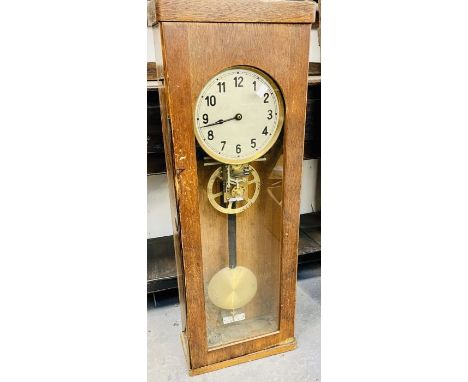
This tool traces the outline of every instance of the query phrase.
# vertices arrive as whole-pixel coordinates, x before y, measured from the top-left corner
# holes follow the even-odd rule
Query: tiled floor
[[[320,262],[300,265],[298,276],[296,321],[296,337],[299,347],[293,351],[238,365],[194,377],[189,377],[187,371],[183,352],[180,341],[180,311],[176,292],[159,293],[155,295],[157,307],[152,303],[152,294],[148,297],[148,382],[164,382],[168,381],[181,382],[185,381],[200,382],[248,382],[252,381],[259,382],[299,382],[320,381],[320,343],[321,273]]]

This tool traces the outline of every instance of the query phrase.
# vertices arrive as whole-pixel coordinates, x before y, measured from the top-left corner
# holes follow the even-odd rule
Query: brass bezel
[[[237,66],[228,67],[217,73],[209,79],[201,90],[196,100],[194,111],[194,120],[193,118],[195,136],[197,141],[204,151],[211,157],[219,162],[227,164],[240,164],[249,163],[259,158],[271,149],[278,139],[283,128],[284,120],[284,112],[285,112],[283,95],[279,86],[272,78],[269,74],[255,67],[244,65],[235,65]],[[252,155],[241,159],[237,159],[227,158],[215,152],[207,145],[205,143],[200,135],[197,127],[196,114],[197,106],[200,100],[200,96],[205,90],[209,82],[215,77],[226,71],[235,69],[240,69],[254,72],[260,76],[269,83],[275,94],[278,101],[278,112],[277,127],[274,134],[270,138],[269,142],[265,145],[263,149],[256,152]]]

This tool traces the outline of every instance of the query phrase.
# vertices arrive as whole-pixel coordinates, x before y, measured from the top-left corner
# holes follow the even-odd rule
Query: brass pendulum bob
[[[218,307],[223,309],[232,310],[238,309],[249,303],[255,295],[257,290],[257,281],[255,276],[251,270],[243,266],[237,266],[236,236],[236,214],[228,214],[228,236],[229,258],[229,266],[222,269],[215,274],[208,285],[208,295],[211,301]],[[235,202],[233,202],[233,208],[235,208]]]

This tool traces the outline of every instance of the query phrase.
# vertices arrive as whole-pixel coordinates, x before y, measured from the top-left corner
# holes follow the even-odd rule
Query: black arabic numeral
[[[219,89],[219,93],[225,92],[226,91],[225,88],[226,84],[225,86],[225,82],[218,82],[217,85]]]
[[[221,141],[222,145],[221,151],[223,151],[225,147],[226,143],[226,141]]]
[[[202,117],[204,125],[205,124],[207,124],[209,120],[208,118],[208,114],[204,113]]]
[[[256,139],[254,138],[252,139],[251,140],[251,147],[254,148],[256,147]]]
[[[267,119],[270,120],[272,119],[272,110],[268,110],[268,115]]]
[[[255,90],[256,92],[256,81],[253,81],[254,92]]]
[[[242,149],[241,151],[241,146],[242,145],[238,144],[236,146],[236,152],[237,154],[241,153]]]
[[[236,77],[238,76],[234,77],[235,85],[235,87],[243,87],[242,82],[243,82],[243,78],[242,76]]]
[[[213,140],[214,138],[213,130],[209,130],[208,133],[208,140]]]
[[[268,135],[268,133],[267,126],[263,129],[262,134],[264,135]]]
[[[264,93],[264,103],[269,103],[268,98],[269,98],[269,94],[268,93]]]
[[[212,96],[206,96],[205,99],[207,103],[207,106],[215,106],[216,104],[216,98],[213,94]]]

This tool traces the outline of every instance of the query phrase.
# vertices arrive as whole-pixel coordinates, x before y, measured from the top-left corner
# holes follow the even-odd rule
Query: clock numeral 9
[[[203,114],[202,119],[204,124],[207,124],[209,120],[208,118],[208,114],[204,113],[206,114]]]
[[[212,96],[206,96],[205,99],[207,103],[207,106],[215,106],[216,104],[216,98],[213,94]]]
[[[242,145],[238,144],[236,146],[236,152],[237,154],[241,153],[242,149],[241,151],[241,146]]]
[[[242,82],[243,84],[243,78],[242,76],[236,77],[238,76],[234,77],[235,85],[235,87],[243,87]]]
[[[218,82],[217,85],[219,89],[219,93],[225,92],[226,91],[225,86],[226,86],[225,82]]]
[[[209,130],[208,133],[208,140],[213,140],[214,138],[213,130]]]
[[[251,147],[254,148],[256,147],[256,139],[254,138],[252,139],[251,140]]]
[[[270,120],[272,119],[272,110],[268,110],[268,115],[267,119]]]
[[[268,98],[269,100],[269,94],[268,93],[264,93],[264,103],[269,103]]]

